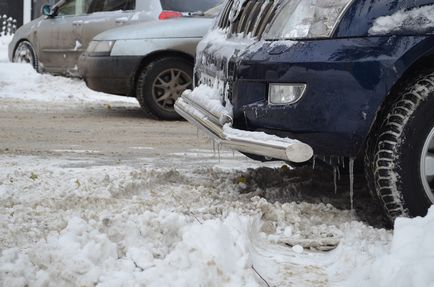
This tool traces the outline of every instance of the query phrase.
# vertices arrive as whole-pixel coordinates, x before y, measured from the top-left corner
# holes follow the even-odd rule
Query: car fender
[[[144,56],[148,55],[157,51],[166,50],[178,51],[192,56],[194,57],[197,45],[201,38],[173,38],[169,39],[148,39],[126,40],[120,40],[116,41],[111,52],[111,56]]]

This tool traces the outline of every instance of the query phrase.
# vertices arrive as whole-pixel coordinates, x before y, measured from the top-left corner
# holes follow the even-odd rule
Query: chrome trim
[[[202,106],[189,97],[185,93],[175,102],[175,109],[179,114],[205,133],[219,144],[223,145],[235,150],[248,153],[298,163],[306,162],[313,157],[313,149],[308,145],[299,141],[289,143],[283,139],[279,141],[268,142],[259,140],[254,137],[237,137],[224,133],[224,125],[232,126],[232,118],[226,114],[211,114]],[[245,133],[250,133],[245,131]]]

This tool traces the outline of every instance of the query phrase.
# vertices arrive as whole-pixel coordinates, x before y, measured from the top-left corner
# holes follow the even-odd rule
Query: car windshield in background
[[[221,0],[191,0],[185,1],[187,0],[161,0],[161,3],[163,10],[167,10],[183,12],[189,12],[206,11],[218,5],[223,1]]]

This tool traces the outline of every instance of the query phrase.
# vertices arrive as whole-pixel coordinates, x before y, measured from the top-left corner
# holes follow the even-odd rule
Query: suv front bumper
[[[134,82],[135,76],[143,57],[131,56],[91,56],[84,54],[79,57],[79,70],[87,85],[90,89],[101,92],[118,95],[129,96],[134,96]]]

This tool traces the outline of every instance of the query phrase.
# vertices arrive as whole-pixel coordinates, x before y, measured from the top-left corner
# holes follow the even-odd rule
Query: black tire
[[[34,69],[38,72],[40,71],[39,68],[39,63],[38,58],[30,42],[26,41],[21,41],[17,46],[14,52],[13,58],[13,62],[22,63],[27,63],[31,64]]]
[[[424,182],[421,165],[422,154],[426,141],[434,126],[434,72],[422,76],[408,83],[404,89],[400,91],[395,101],[383,112],[379,123],[368,140],[365,156],[365,171],[369,186],[372,192],[377,194],[391,220],[399,216],[425,216],[429,207],[434,203],[429,194],[429,187],[424,189]]]
[[[147,113],[164,120],[179,120],[183,118],[174,110],[175,100],[179,97],[184,90],[192,87],[193,69],[193,63],[185,59],[174,57],[166,57],[157,59],[145,67],[141,72],[138,79],[136,87],[136,96],[143,110]],[[167,100],[161,100],[166,95],[171,95]],[[175,74],[171,73],[175,70]],[[165,80],[171,82],[163,82]]]

